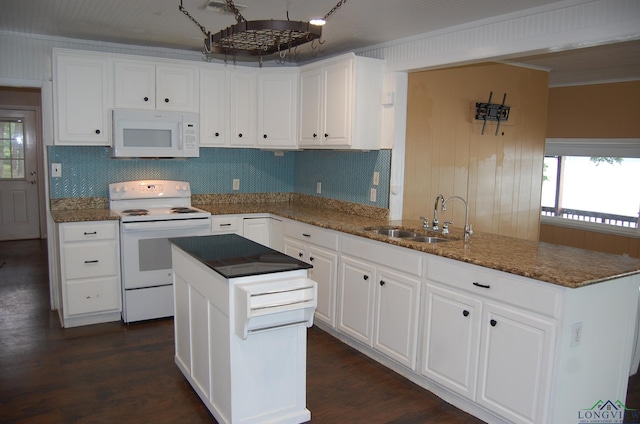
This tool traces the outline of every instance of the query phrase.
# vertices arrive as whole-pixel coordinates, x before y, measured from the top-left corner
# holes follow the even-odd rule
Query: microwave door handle
[[[178,122],[178,151],[182,152],[183,148],[183,124],[182,122]]]

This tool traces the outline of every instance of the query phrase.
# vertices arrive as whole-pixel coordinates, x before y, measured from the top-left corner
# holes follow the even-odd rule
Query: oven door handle
[[[122,227],[124,232],[133,231],[147,231],[166,230],[177,229],[206,228],[210,228],[210,219],[206,218],[195,218],[197,219],[176,220],[145,222],[134,222],[122,223]]]

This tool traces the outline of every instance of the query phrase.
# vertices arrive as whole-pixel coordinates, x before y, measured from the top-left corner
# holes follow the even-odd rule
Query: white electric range
[[[191,188],[188,182],[164,180],[141,180],[109,184],[109,208],[120,216],[121,267],[123,308],[122,315],[124,323],[173,316],[174,312],[173,293],[173,273],[169,238],[206,235],[211,234],[211,213],[191,206]]]

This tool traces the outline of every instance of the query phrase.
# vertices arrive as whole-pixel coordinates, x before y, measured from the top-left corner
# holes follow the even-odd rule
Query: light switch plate
[[[372,202],[376,202],[376,199],[377,193],[375,188],[371,188],[370,195],[370,201]]]
[[[373,174],[373,185],[378,186],[379,184],[379,172],[375,171]]]
[[[61,173],[61,164],[59,163],[52,163],[51,168],[51,177],[56,178],[60,178],[62,174]]]
[[[239,190],[240,188],[240,180],[238,179],[233,179],[233,190]]]
[[[317,194],[321,194],[322,191],[321,186],[322,183],[321,182],[317,182],[316,185],[316,192]]]

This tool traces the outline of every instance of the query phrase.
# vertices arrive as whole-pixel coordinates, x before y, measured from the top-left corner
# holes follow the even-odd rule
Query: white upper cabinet
[[[54,68],[54,97],[56,106],[54,110],[55,134],[55,145],[110,145],[109,117],[110,107],[110,83],[109,64],[106,57],[89,57],[71,52],[59,53],[54,50],[53,54]]]
[[[259,70],[257,77],[257,118],[258,136],[257,143],[258,147],[267,149],[272,148],[295,149],[297,145],[297,125],[298,69]]]
[[[249,68],[242,69],[236,66],[229,74],[230,92],[229,100],[230,110],[230,143],[231,147],[256,147],[256,117],[257,113],[256,98],[256,70]]]
[[[223,147],[229,145],[229,119],[227,73],[224,66],[219,66],[212,65],[200,69],[200,87],[201,91],[200,100],[200,124],[201,130],[200,147]]]
[[[300,75],[300,120],[299,147],[319,148],[346,148],[366,150],[379,149],[381,145],[381,113],[382,109],[381,98],[383,83],[383,61],[348,54],[335,58],[303,66]]]
[[[171,64],[161,64],[143,61],[115,60],[114,65],[115,107],[129,109],[151,109],[175,111],[198,112],[198,70],[195,66]]]

